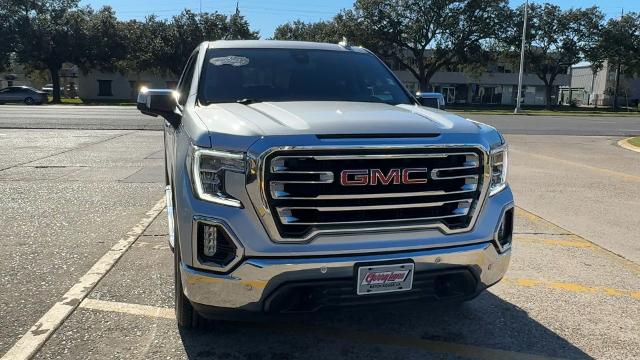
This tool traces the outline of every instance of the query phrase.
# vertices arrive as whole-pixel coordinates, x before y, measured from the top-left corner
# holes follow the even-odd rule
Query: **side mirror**
[[[166,119],[170,123],[175,126],[179,124],[181,116],[176,113],[177,99],[177,94],[174,90],[166,89],[152,89],[142,88],[138,94],[137,103],[137,109],[141,111],[143,114],[156,117],[160,116]]]

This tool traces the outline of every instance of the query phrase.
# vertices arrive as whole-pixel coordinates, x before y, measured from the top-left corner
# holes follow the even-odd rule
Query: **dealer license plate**
[[[380,294],[381,293],[398,292],[411,290],[413,281],[414,263],[400,263],[402,264],[382,265],[363,265],[358,267],[357,290],[358,295]]]

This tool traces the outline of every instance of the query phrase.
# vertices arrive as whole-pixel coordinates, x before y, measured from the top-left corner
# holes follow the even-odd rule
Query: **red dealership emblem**
[[[369,169],[347,170],[343,170],[340,175],[340,185],[347,186],[386,185],[395,184],[393,185],[404,184],[423,184],[427,182],[427,176],[428,170],[425,168],[411,168],[399,169],[391,169],[386,173],[379,169]]]

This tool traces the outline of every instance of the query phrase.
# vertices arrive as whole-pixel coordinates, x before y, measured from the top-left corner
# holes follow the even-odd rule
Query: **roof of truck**
[[[335,51],[351,51],[364,53],[369,51],[361,47],[357,46],[344,46],[337,44],[311,42],[297,41],[266,40],[221,40],[208,42],[208,48],[273,48],[296,49],[324,50]]]

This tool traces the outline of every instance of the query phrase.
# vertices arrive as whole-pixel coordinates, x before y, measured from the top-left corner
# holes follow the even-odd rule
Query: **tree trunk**
[[[420,87],[420,92],[431,92],[431,88],[429,82],[429,80],[424,78],[420,80],[419,89]]]
[[[545,108],[546,110],[550,110],[552,107],[552,91],[553,87],[551,84],[547,84],[546,86],[545,84]]]
[[[613,102],[612,107],[614,113],[618,110],[618,94],[619,90],[620,78],[621,67],[620,60],[618,60],[618,62],[615,77],[615,84],[613,98]]]
[[[59,70],[59,66],[49,66],[53,89],[52,91],[53,93],[53,98],[52,103],[57,104],[61,103],[60,85]]]

